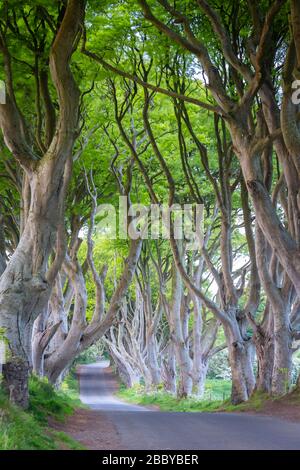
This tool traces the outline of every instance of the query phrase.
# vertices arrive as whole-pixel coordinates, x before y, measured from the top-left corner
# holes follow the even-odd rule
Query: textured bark
[[[82,241],[79,236],[81,225],[81,219],[77,220],[76,216],[72,218],[72,232],[68,249],[63,265],[63,272],[57,276],[55,288],[52,294],[50,306],[51,311],[49,327],[61,323],[47,349],[45,357],[45,372],[51,382],[57,384],[68,369],[76,356],[104,336],[104,335],[118,319],[124,306],[124,302],[126,294],[135,272],[142,246],[142,239],[130,240],[128,257],[125,261],[121,278],[115,284],[115,289],[106,311],[105,304],[107,300],[104,283],[107,271],[107,266],[102,266],[101,271],[97,272],[94,261],[92,235],[94,230],[97,205],[97,191],[92,174],[85,174],[86,189],[92,203],[87,241],[87,262],[80,266],[77,255]],[[96,300],[93,315],[89,323],[86,318],[87,298],[85,275],[85,266],[90,269],[95,287]],[[109,345],[120,364],[122,361],[118,353],[119,346],[125,350],[124,345],[119,342],[124,325],[120,323],[118,334],[118,340]],[[127,195],[130,204],[130,176],[128,185],[124,191]],[[127,376],[133,376],[136,371],[127,369]],[[65,284],[67,285],[66,294],[63,294]],[[112,330],[111,337],[113,341],[114,335]]]
[[[257,368],[258,366],[256,384],[256,390],[269,394],[271,393],[274,364],[274,334],[273,317],[270,306],[268,303],[265,309],[263,322],[255,329],[253,340],[256,348]]]
[[[254,155],[245,149],[242,157],[241,155],[241,162],[248,189],[252,198],[254,206],[258,224],[274,254],[277,256],[283,268],[286,272],[298,295],[300,294],[300,253],[297,244],[289,233],[285,229],[280,222],[267,190],[262,181],[261,175],[258,174]],[[277,282],[273,287],[270,281],[264,281],[264,287],[272,306],[272,311],[274,318],[274,365],[272,381],[272,393],[277,394],[282,394],[288,389],[290,377],[291,359],[291,340],[289,320],[289,315],[290,307],[287,294],[284,298],[281,291],[277,286]],[[262,269],[260,269],[260,275],[263,281],[262,273]]]
[[[194,314],[193,337],[193,365],[192,369],[193,385],[193,391],[199,396],[203,396],[204,391],[205,377],[206,379],[205,367],[206,365],[202,358],[202,347],[201,338],[203,330],[203,322],[201,312],[201,303],[197,296],[193,296]],[[207,373],[207,366],[206,371]]]
[[[32,362],[33,372],[40,377],[44,377],[44,359],[45,351],[51,341],[56,334],[61,325],[61,322],[55,323],[47,327],[48,316],[49,316],[48,308],[46,308],[43,313],[40,314],[34,323],[32,337]]]
[[[28,383],[29,367],[29,363],[22,360],[21,359],[17,360],[12,361],[10,360],[5,364],[3,365],[2,372],[5,378],[4,383],[4,388],[7,392],[12,403],[24,408],[28,407]]]
[[[33,324],[35,319],[47,302],[50,292],[50,286],[44,276],[44,273],[39,272],[40,269],[45,270],[46,266],[46,262],[49,255],[49,246],[45,246],[45,243],[38,244],[39,252],[35,253],[37,247],[35,243],[36,240],[35,233],[39,233],[39,228],[42,223],[38,216],[39,223],[34,217],[29,217],[29,222],[33,223],[25,229],[19,244],[5,271],[0,280],[0,325],[4,329],[7,340],[10,353],[8,366],[4,371],[3,376],[8,388],[12,387],[16,393],[16,397],[12,397],[18,404],[17,397],[21,396],[22,392],[17,392],[19,387],[26,392],[28,386],[22,383],[22,381],[18,381],[11,383],[15,376],[11,374],[6,375],[6,371],[14,370],[20,372],[22,380],[26,380],[27,373],[21,374],[21,364],[23,364],[25,371],[28,371],[31,363],[31,341]],[[47,238],[53,236],[53,231],[49,228],[43,233]],[[25,397],[20,403],[21,406],[27,405]],[[38,261],[38,271],[35,270],[34,261]]]
[[[248,343],[235,341],[229,345],[229,359],[231,367],[232,377],[232,386],[231,399],[232,403],[236,405],[249,399],[255,387],[255,381],[253,373],[253,365],[252,363],[253,357],[251,349],[251,343]]]
[[[232,319],[230,326],[225,326],[224,329],[229,356],[229,361],[231,369],[232,379],[232,386],[231,399],[233,404],[237,404],[248,400],[252,393],[255,387],[255,379],[253,370],[254,350],[251,340],[245,340],[242,335],[241,329],[236,320],[237,316],[237,310],[235,306],[231,309],[227,311],[228,317]]]
[[[197,363],[197,368],[195,367],[192,374],[193,376],[193,392],[196,396],[200,398],[204,396],[205,388],[205,386],[207,375],[209,363],[207,358],[202,358],[201,362]]]
[[[193,386],[193,392],[196,396],[203,397],[205,389],[206,378],[209,365],[209,361],[216,353],[225,348],[225,344],[214,348],[215,343],[219,327],[219,323],[214,319],[210,320],[204,330],[203,325],[203,320],[201,314],[197,315],[194,309],[194,326],[193,330],[194,334],[193,339],[193,366],[192,370]],[[195,299],[195,301],[199,299]]]
[[[272,381],[272,393],[275,395],[282,395],[288,392],[290,387],[291,379],[292,355],[292,343],[291,334],[289,328],[289,319],[286,311],[276,311],[274,314],[274,365]]]
[[[182,282],[181,277],[174,263],[173,267],[172,286],[172,300],[169,313],[171,332],[171,337],[174,343],[174,345],[176,360],[179,370],[179,383],[177,391],[177,396],[181,398],[191,396],[193,383],[192,378],[192,362],[190,357],[188,345],[184,336],[183,325],[183,321],[181,308],[184,303]],[[185,308],[184,304],[183,308]]]
[[[135,385],[140,383],[140,376],[135,373],[135,372],[119,353],[113,348],[109,346],[110,353],[118,371],[118,373],[122,381],[126,386],[127,388],[131,388]]]
[[[174,346],[171,340],[164,354],[163,359],[163,366],[162,373],[164,386],[165,390],[173,395],[175,395],[177,391],[176,374],[176,364]]]
[[[153,385],[155,386],[159,385],[161,381],[161,377],[160,368],[158,360],[158,350],[156,338],[154,334],[150,334],[147,338],[146,348],[147,350],[147,364],[149,368],[151,374],[152,380]]]
[[[274,346],[271,338],[265,338],[264,340],[256,350],[257,352],[257,359],[258,367],[256,383],[256,390],[265,393],[270,394],[272,389],[272,384],[274,361]]]
[[[280,289],[277,284],[279,284],[277,263],[271,261],[277,258],[269,258],[268,254],[267,244],[259,227],[256,232],[257,256],[257,262],[262,282],[270,303],[270,311],[272,315],[272,319],[267,318],[267,325],[262,324],[263,338],[263,344],[266,343],[263,352],[269,355],[273,353],[272,385],[271,389],[273,394],[279,395],[285,393],[288,389],[290,384],[291,372],[292,339],[291,334],[290,316],[291,312],[291,287],[289,279],[284,277]],[[268,340],[272,339],[273,347],[273,352]],[[262,349],[259,352],[261,357]],[[267,362],[267,358],[263,361]]]
[[[146,356],[145,361],[151,375],[152,386],[156,387],[161,381],[160,367],[158,357],[157,328],[162,315],[163,307],[159,297],[156,306],[154,303],[152,292],[149,265],[150,259],[145,247],[143,251],[145,256],[141,256],[139,262],[139,274],[136,275],[138,283],[136,291],[136,300],[137,304],[140,304],[140,313],[145,320],[145,346]]]

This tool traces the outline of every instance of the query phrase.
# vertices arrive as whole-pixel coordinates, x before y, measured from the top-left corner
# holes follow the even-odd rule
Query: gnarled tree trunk
[[[176,362],[175,355],[174,346],[171,340],[168,346],[167,346],[163,356],[162,365],[162,374],[164,386],[165,390],[175,396],[177,390],[176,375]]]
[[[241,333],[241,329],[236,319],[237,317],[236,308],[234,307],[228,311],[228,317],[231,318],[229,325],[224,326],[224,329],[229,356],[229,361],[231,369],[232,379],[232,388],[231,399],[233,404],[238,404],[249,399],[255,387],[255,379],[253,369],[254,350],[252,342],[250,339],[245,339]]]

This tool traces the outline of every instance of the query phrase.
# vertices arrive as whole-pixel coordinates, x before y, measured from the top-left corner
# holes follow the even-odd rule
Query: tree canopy
[[[147,390],[163,383],[166,390],[181,397],[203,394],[209,362],[220,352],[229,359],[234,404],[248,400],[255,389],[278,395],[288,391],[292,383],[293,362],[300,345],[300,142],[298,89],[300,54],[300,8],[298,0],[255,1],[181,0],[61,1],[0,1],[0,79],[5,83],[6,101],[0,107],[0,327],[7,340],[7,360],[3,370],[5,384],[15,402],[27,407],[27,376],[33,371],[58,385],[77,356],[97,341],[102,341],[128,387],[142,380]],[[116,226],[121,225],[120,197],[127,202],[128,228],[144,207],[203,206],[203,238],[197,233],[197,245],[191,251],[188,236],[176,240],[174,215],[169,221],[168,237],[151,237],[151,222],[148,218],[148,236],[122,238],[118,230],[113,240],[103,225],[109,206],[116,212]]]

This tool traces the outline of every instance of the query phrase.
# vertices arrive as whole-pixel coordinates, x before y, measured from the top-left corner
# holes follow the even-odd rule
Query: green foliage
[[[245,412],[250,411],[252,410],[257,411],[261,410],[267,401],[272,399],[265,393],[261,392],[255,392],[250,398],[247,402],[242,403],[238,405],[233,405],[229,402],[225,403],[224,407],[222,407],[221,411],[238,411]],[[273,399],[276,400],[276,398]]]
[[[104,344],[100,341],[95,344],[91,346],[80,354],[75,360],[73,366],[73,367],[78,364],[90,364],[98,361],[101,359],[106,358],[107,354],[104,351]],[[76,379],[74,370],[73,368],[71,372],[68,376],[63,385],[63,387],[67,380],[67,383],[73,382],[71,381],[75,380],[77,384],[78,383],[77,379]]]
[[[63,390],[56,391],[50,383],[45,379],[40,379],[34,376],[30,378],[30,399],[29,410],[38,421],[42,423],[46,423],[48,417],[51,416],[57,420],[62,421],[68,416],[72,415],[75,410],[75,408],[80,406],[80,402],[79,399],[71,398],[68,394],[68,383]],[[69,381],[69,385],[75,386],[74,382]]]
[[[109,72],[100,65],[81,54],[79,47],[72,57],[72,69],[77,83],[83,93],[80,114],[81,133],[75,143],[74,154],[81,154],[75,158],[72,180],[68,192],[65,221],[67,232],[71,234],[73,216],[78,216],[84,221],[82,231],[86,236],[91,202],[86,192],[83,167],[88,171],[93,170],[94,181],[98,192],[98,204],[111,203],[116,209],[118,218],[118,187],[111,165],[114,159],[122,178],[131,156],[116,122],[112,88],[116,90],[117,108],[131,101],[121,121],[129,141],[135,141],[139,155],[159,200],[164,204],[168,198],[168,185],[152,147],[146,143],[143,117],[144,91],[140,86],[135,90],[132,83]],[[146,80],[163,88],[177,90],[184,94],[214,104],[199,65],[192,56],[155,29],[144,19],[141,9],[134,0],[91,1],[87,2],[86,22],[87,48],[122,70],[143,79],[143,67],[149,68]],[[49,75],[49,51],[55,35],[55,30],[61,19],[57,14],[64,2],[41,0],[24,1],[0,2],[0,15],[5,23],[5,13],[8,6],[7,43],[12,59],[12,74],[16,98],[30,135],[35,135],[38,128],[38,96],[39,84],[33,72],[48,70],[49,94],[54,107],[58,112],[57,93]],[[215,188],[204,169],[199,150],[185,123],[181,122],[181,136],[178,132],[177,103],[171,98],[155,92],[151,97],[149,118],[156,143],[173,177],[175,185],[175,198],[177,203],[195,202],[184,167],[188,164],[194,185],[201,195],[206,209],[205,230],[211,225],[213,208],[217,201]],[[20,211],[20,191],[9,176],[11,172],[22,179],[8,149],[1,145],[0,180],[1,214],[4,218],[6,245],[4,252],[11,256],[18,242]],[[234,102],[239,99],[237,87],[228,72],[220,46],[220,41],[207,18],[194,0],[178,0],[175,7],[190,19],[192,32],[205,43],[213,63],[223,74],[225,90]],[[214,0],[214,5],[220,13],[230,40],[241,55],[240,60],[249,64],[245,46],[253,34],[247,2],[233,2],[229,0]],[[105,285],[107,307],[123,269],[129,242],[118,239],[114,241],[102,238],[96,228],[94,236],[94,259],[98,272],[106,263],[108,267]],[[226,169],[227,180],[234,188],[231,204],[232,237],[231,242],[234,254],[234,265],[246,264],[249,260],[249,251],[242,222],[241,203],[240,166],[236,155],[232,155]],[[207,150],[207,162],[213,181],[221,187],[223,169],[218,154],[214,116],[206,110],[186,104],[188,115],[194,133]],[[38,422],[45,422],[48,415],[60,419],[72,413],[73,407],[61,392],[57,392],[46,382],[32,378],[30,411]],[[231,379],[225,350],[211,360],[205,398],[212,400],[224,400],[224,390],[218,387],[223,381],[217,379]],[[135,163],[131,196],[132,202],[149,204],[150,198],[142,176]],[[217,271],[222,272],[220,239],[220,217],[214,223],[208,249]],[[183,25],[179,22],[170,22],[170,16],[159,2],[148,1],[155,15],[179,34],[183,34]],[[185,409],[201,407],[198,401],[174,402],[172,397],[161,393],[157,396],[143,398],[161,401],[162,406],[179,406]],[[88,298],[87,320],[91,320],[95,305],[95,287],[89,270],[85,275]],[[282,46],[277,48],[285,55],[284,34],[288,6],[285,6],[274,22],[274,31],[280,32]],[[149,275],[154,302],[159,296],[158,280],[154,268]],[[211,284],[211,277],[206,277],[200,288],[210,297],[214,299],[216,287]],[[248,302],[250,269],[247,270],[245,288],[239,302],[241,309]],[[89,362],[96,359],[98,353],[91,349],[80,357],[78,362]],[[263,293],[255,319],[260,321],[266,302]],[[79,254],[80,263],[85,264],[87,246],[83,241]],[[69,387],[75,387],[75,377],[71,376],[63,386],[64,390],[70,392]],[[272,73],[278,73],[274,86],[279,79],[281,61],[268,57],[277,65]],[[262,0],[260,4],[261,13],[268,12],[270,1]],[[32,148],[40,157],[43,152],[33,141]],[[47,21],[40,21],[43,17],[43,6],[48,10]],[[2,55],[0,61],[0,79],[4,78]],[[293,372],[294,381],[300,371],[295,365]],[[170,298],[170,281],[166,285],[168,299]],[[185,149],[186,163],[182,159],[182,145]],[[134,287],[130,286],[129,294],[134,299]],[[167,242],[162,250],[171,252]],[[192,330],[193,317],[191,313],[189,326]],[[278,182],[274,172],[272,186]],[[274,168],[279,163],[273,155]],[[238,286],[239,275],[233,280]],[[230,144],[228,131],[224,134]],[[53,19],[54,31],[49,25]],[[42,104],[42,122],[45,116]],[[7,161],[11,165],[7,174]],[[71,306],[69,320],[74,310]],[[258,111],[254,105],[253,114]],[[0,341],[4,333],[0,331]]]
[[[7,341],[6,334],[5,335],[6,331],[5,328],[0,328],[0,341],[4,341],[5,342]]]
[[[231,383],[228,381],[216,380],[207,380],[205,392],[203,399],[194,398],[178,399],[174,396],[161,390],[147,394],[146,394],[143,386],[136,386],[127,390],[124,386],[121,386],[118,396],[126,401],[146,406],[158,406],[160,410],[165,411],[194,412],[215,411],[221,408],[224,401],[229,398],[231,389]]]
[[[31,414],[22,411],[9,404],[7,399],[2,392],[0,395],[0,450],[24,450],[41,449],[50,450],[57,448],[54,438],[47,435],[44,429],[35,419]]]
[[[96,269],[100,272],[104,265],[107,265],[108,269],[105,281],[105,286],[107,302],[107,306],[115,288],[115,285],[122,273],[124,265],[124,261],[128,252],[128,240],[113,240],[107,239],[96,233],[94,240],[94,257]],[[88,297],[87,318],[89,321],[94,313],[95,303],[95,284],[94,284],[91,272],[89,271],[86,275],[86,285]],[[85,241],[80,247],[79,256],[80,261],[83,263],[86,256],[87,245]]]
[[[210,379],[214,379],[231,380],[231,372],[228,360],[228,354],[227,349],[219,352],[210,359],[209,364],[207,377]]]
[[[292,383],[295,385],[300,374],[300,355],[299,351],[294,355],[293,359],[292,374]]]
[[[74,364],[73,366],[66,377],[65,378],[61,385],[60,391],[65,395],[71,399],[74,403],[76,407],[84,407],[84,405],[80,402],[79,397],[79,383],[76,371],[76,368]]]
[[[47,426],[47,419],[50,417],[60,421],[74,412],[75,408],[79,406],[79,400],[71,397],[67,391],[61,392],[56,392],[50,384],[33,376],[30,381],[30,406],[28,411],[24,411],[10,404],[4,392],[0,390],[0,450],[52,450],[64,448],[71,449],[78,449],[82,448],[78,443],[68,436],[63,433],[54,431]]]
[[[131,403],[147,406],[154,406],[163,411],[190,412],[263,412],[265,406],[271,403],[282,402],[287,406],[299,405],[300,401],[300,397],[299,388],[296,388],[291,392],[283,397],[271,397],[265,393],[256,391],[247,402],[242,403],[238,405],[232,405],[229,398],[231,386],[230,382],[219,380],[208,380],[206,387],[206,394],[203,400],[192,398],[179,400],[175,397],[162,391],[154,393],[146,394],[143,387],[139,386],[129,389],[125,389],[122,385],[118,394],[120,398]],[[211,388],[211,399],[207,399],[207,395]]]

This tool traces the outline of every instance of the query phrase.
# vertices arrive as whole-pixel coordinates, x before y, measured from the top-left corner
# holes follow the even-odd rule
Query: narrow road
[[[133,450],[253,450],[300,450],[300,424],[269,417],[245,414],[215,413],[187,413],[154,411],[146,408],[125,403],[114,396],[117,387],[115,378],[108,368],[108,363],[103,362],[80,367],[80,386],[81,400],[97,413],[101,412],[107,422],[112,424],[120,441],[120,446],[114,444],[106,450],[122,449]]]

